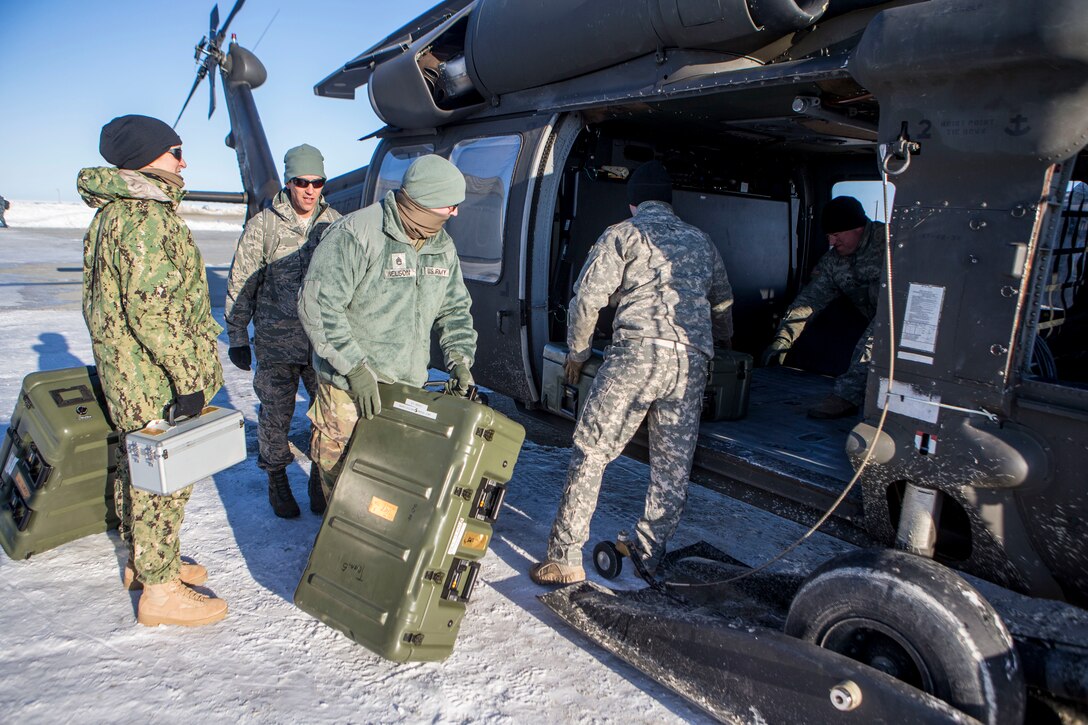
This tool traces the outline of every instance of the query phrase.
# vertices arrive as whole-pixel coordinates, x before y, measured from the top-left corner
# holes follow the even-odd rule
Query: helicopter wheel
[[[866,664],[942,700],[982,722],[1023,722],[1026,695],[1024,676],[1011,636],[990,604],[961,577],[932,560],[901,551],[873,549],[848,553],[824,563],[806,580],[791,603],[784,632]]]
[[[622,570],[622,556],[615,545],[610,541],[602,541],[595,546],[593,553],[593,562],[595,570],[604,578],[610,580],[616,578]]]

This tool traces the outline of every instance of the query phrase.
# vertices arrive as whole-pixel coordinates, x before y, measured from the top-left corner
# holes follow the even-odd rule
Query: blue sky
[[[100,127],[115,116],[138,112],[173,123],[195,76],[194,46],[207,31],[212,0],[0,0],[0,46],[4,50],[0,79],[0,195],[17,200],[78,201],[74,179],[83,166],[106,165],[97,152]],[[354,101],[320,98],[313,93],[314,84],[396,28],[435,4],[436,0],[319,0],[313,3],[248,0],[229,26],[241,45],[254,51],[268,69],[268,81],[253,92],[277,166],[287,148],[304,142],[317,146],[325,155],[327,173],[332,177],[367,164],[377,142],[356,140],[381,127],[363,90]],[[219,84],[216,113],[207,120],[208,91],[204,80],[177,127],[189,168],[183,172],[189,189],[241,191],[234,151],[223,144],[230,127]],[[219,2],[220,18],[225,21],[234,0]]]

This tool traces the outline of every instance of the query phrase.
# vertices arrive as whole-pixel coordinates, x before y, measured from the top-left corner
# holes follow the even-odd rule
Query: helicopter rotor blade
[[[219,21],[218,5],[214,4],[210,15],[209,38],[213,45],[218,45],[217,36],[217,32]]]
[[[187,97],[184,102],[182,107],[172,127],[176,127],[179,122],[190,101],[194,95],[204,75],[201,71],[205,70],[202,65],[197,74],[193,84]]]
[[[209,105],[208,118],[211,118],[216,108],[216,96],[215,92],[216,80],[216,74],[214,68],[209,75]]]
[[[231,10],[221,28],[220,27],[216,36],[217,45],[221,44],[226,34],[230,24],[234,17],[244,4],[245,0],[237,0],[234,6]]]

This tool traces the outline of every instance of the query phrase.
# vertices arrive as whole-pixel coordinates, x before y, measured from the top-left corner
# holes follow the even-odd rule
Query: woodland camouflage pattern
[[[287,441],[300,378],[311,400],[316,392],[316,374],[311,364],[311,346],[298,320],[298,293],[314,250],[322,233],[341,215],[321,198],[309,219],[299,219],[291,204],[289,192],[281,189],[270,208],[263,210],[247,222],[237,246],[228,279],[225,307],[225,318],[230,347],[249,346],[248,325],[253,321],[256,364],[253,385],[261,404],[258,411],[259,467],[265,470],[282,470],[295,460]]]
[[[212,316],[203,260],[186,225],[176,213],[183,190],[136,171],[101,167],[83,169],[78,176],[78,189],[87,205],[99,208],[84,237],[83,312],[91,337],[94,357],[113,424],[121,432],[131,432],[160,417],[176,396],[202,390],[209,401],[224,383],[215,341],[221,329]],[[176,579],[180,565],[177,537],[191,486],[167,497],[136,490],[129,485],[127,466],[119,465],[114,489],[129,499],[118,506],[121,536],[133,547],[135,569],[142,582],[155,585]]]
[[[310,344],[298,320],[298,293],[320,235],[341,215],[321,198],[309,219],[299,219],[292,208],[288,191],[282,190],[274,199],[271,208],[263,210],[247,222],[238,243],[228,278],[225,308],[225,319],[230,347],[250,345],[248,326],[253,321],[255,354],[258,365],[282,363],[301,365],[310,365]]]
[[[801,291],[787,310],[771,345],[776,350],[788,350],[800,335],[810,318],[822,310],[840,295],[848,298],[870,322],[855,347],[850,368],[835,381],[835,394],[857,405],[863,402],[865,385],[873,342],[873,322],[876,316],[881,281],[885,265],[885,227],[883,223],[869,221],[857,249],[852,255],[842,256],[831,249],[820,259],[812,273],[812,279]]]
[[[685,503],[713,340],[728,341],[732,335],[732,293],[721,258],[707,234],[681,221],[665,202],[650,201],[640,204],[632,218],[607,229],[593,247],[576,284],[568,322],[568,345],[575,360],[587,358],[598,312],[611,298],[618,301],[612,343],[596,376],[575,431],[566,487],[549,539],[547,559],[576,567],[581,565],[581,548],[586,542],[605,467],[621,453],[644,419],[648,417],[651,472],[644,513],[636,527],[636,537],[651,572],[664,555],[666,540],[675,532]]]

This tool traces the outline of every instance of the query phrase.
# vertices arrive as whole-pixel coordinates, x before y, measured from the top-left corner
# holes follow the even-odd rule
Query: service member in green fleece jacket
[[[128,588],[144,588],[138,604],[138,621],[144,625],[173,624],[196,626],[223,619],[228,607],[222,600],[196,592],[186,585],[203,585],[208,575],[199,564],[181,562],[179,534],[191,486],[166,496],[134,489],[129,482],[124,435],[166,415],[172,406],[177,417],[196,416],[224,383],[215,341],[222,328],[213,320],[203,260],[187,226],[175,211],[183,196],[181,139],[165,122],[145,116],[129,115],[114,119],[101,130],[100,152],[114,167],[85,168],[79,172],[78,187],[84,202],[98,209],[84,237],[83,313],[91,337],[93,353],[112,422],[121,433],[114,494],[122,537],[130,547],[130,557],[123,579]]]
[[[470,312],[471,301],[452,239],[443,227],[465,198],[465,178],[451,162],[435,154],[417,158],[406,171],[400,189],[388,193],[384,199],[332,223],[315,251],[299,296],[299,319],[314,348],[314,364],[318,374],[318,395],[308,414],[313,424],[311,456],[320,469],[325,494],[329,494],[339,472],[345,450],[360,414],[370,418],[380,412],[379,383],[399,382],[420,387],[427,381],[431,333],[435,331],[450,376],[447,391],[464,396],[474,382],[470,372],[474,360],[477,337]]]

